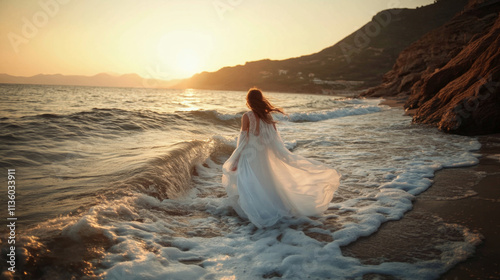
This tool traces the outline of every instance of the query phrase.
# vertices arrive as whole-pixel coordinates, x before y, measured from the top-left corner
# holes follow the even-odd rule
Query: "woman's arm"
[[[246,113],[242,116],[241,125],[241,130],[239,138],[238,136],[238,141],[237,146],[239,146],[243,144],[244,138],[241,134],[246,132],[248,137],[249,125],[249,119]],[[239,157],[238,157],[235,162],[234,166],[231,167],[231,171],[236,171],[237,169],[237,163],[239,159]]]

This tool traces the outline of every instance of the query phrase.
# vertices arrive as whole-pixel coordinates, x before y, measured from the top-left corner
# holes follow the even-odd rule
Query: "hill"
[[[390,70],[395,62],[400,52],[427,32],[442,25],[465,6],[467,0],[441,0],[433,4],[415,9],[391,9],[382,11],[375,15],[372,20],[356,31],[334,45],[314,54],[283,60],[273,60],[265,59],[231,67],[225,67],[215,72],[203,72],[181,82],[175,87],[186,88],[233,90],[245,90],[255,85],[267,90],[294,92],[326,92],[345,89],[353,89],[366,88],[378,84],[384,73]]]

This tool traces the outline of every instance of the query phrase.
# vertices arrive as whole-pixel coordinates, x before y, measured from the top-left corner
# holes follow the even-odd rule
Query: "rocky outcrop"
[[[498,14],[500,7],[500,1],[482,1],[474,0],[469,2],[466,9],[444,25],[428,33],[401,53],[398,58],[392,70],[385,74],[383,84],[362,93],[366,96],[391,96],[406,97],[405,109],[416,109],[413,121],[419,123],[424,123],[436,125],[443,131],[460,134],[473,135],[500,132],[500,67],[500,21]]]
[[[409,108],[414,104],[419,107],[414,117],[414,122],[436,124],[443,131],[469,135],[484,134],[500,132],[500,18],[497,18],[496,22],[487,34],[473,41],[441,69],[423,79],[421,89],[409,99],[405,106]]]

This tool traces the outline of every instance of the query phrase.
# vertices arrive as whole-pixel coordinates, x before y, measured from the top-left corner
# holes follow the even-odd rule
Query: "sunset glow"
[[[192,49],[184,49],[179,52],[176,56],[177,56],[176,67],[178,69],[179,73],[184,73],[188,75],[186,76],[190,76],[198,71],[199,71],[199,62],[200,58],[197,55],[196,51]]]
[[[207,55],[211,52],[211,46],[212,44],[210,35],[188,30],[176,30],[163,35],[159,42],[157,52],[159,59],[158,63],[163,67],[175,70],[177,75],[185,77],[191,76],[205,68],[206,66]]]
[[[61,74],[92,75],[103,72],[121,73],[135,73],[161,79],[185,78],[202,71],[215,71],[222,67],[243,64],[247,61],[266,59],[284,59],[314,53],[332,45],[364,24],[378,11],[394,7],[414,7],[430,4],[433,0],[403,1],[380,0],[374,1],[287,1],[283,0],[267,1],[205,1],[199,0],[187,1],[175,0],[123,1],[113,0],[107,1],[30,0],[26,1],[0,1],[0,33],[4,39],[0,41],[0,73],[24,76],[40,74]],[[152,75],[150,69],[156,69]]]

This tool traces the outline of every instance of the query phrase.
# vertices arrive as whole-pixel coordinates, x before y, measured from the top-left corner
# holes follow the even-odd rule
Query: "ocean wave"
[[[218,112],[214,110],[177,111],[170,113],[164,113],[147,110],[126,110],[115,108],[93,108],[92,110],[82,111],[69,114],[57,114],[47,113],[22,117],[21,119],[32,121],[40,120],[63,119],[80,123],[105,124],[109,125],[116,124],[116,127],[110,126],[106,128],[111,129],[119,127],[127,131],[127,127],[120,127],[120,124],[136,124],[129,129],[141,128],[142,129],[163,127],[167,125],[170,125],[182,120],[187,121],[197,120],[206,122],[215,121],[223,121],[240,120],[242,113],[232,114],[227,114]]]
[[[243,112],[227,113],[214,110],[201,110],[166,112],[157,112],[149,110],[126,110],[114,108],[92,108],[94,109],[66,114],[47,113],[0,120],[0,129],[5,132],[0,134],[0,138],[10,143],[22,141],[43,140],[63,141],[77,137],[98,137],[113,138],[118,135],[151,130],[161,130],[166,131],[178,129],[184,130],[188,127],[208,129],[222,126],[230,128],[239,128]],[[290,113],[288,117],[275,113],[275,119],[294,122],[315,122],[328,119],[373,113],[381,111],[381,107],[372,104],[368,105],[364,101],[360,104],[350,104],[346,103],[346,107],[318,111]]]
[[[217,157],[221,155],[228,156],[234,148],[232,141],[220,136],[215,136],[205,141],[196,140],[185,142],[180,142],[171,146],[168,151],[146,162],[144,166],[134,171],[130,170],[127,178],[120,183],[123,187],[130,187],[139,192],[161,199],[177,198],[183,195],[192,188],[191,180],[193,175],[196,174],[195,166],[200,165],[208,159]]]
[[[91,261],[102,258],[105,252],[113,246],[125,246],[129,241],[129,234],[133,231],[140,234],[144,231],[150,231],[168,236],[176,236],[190,230],[190,225],[182,226],[183,217],[192,219],[200,215],[210,218],[208,214],[182,202],[182,197],[194,188],[193,177],[204,168],[215,161],[221,156],[226,157],[234,150],[234,139],[216,135],[204,141],[198,140],[180,142],[171,146],[167,151],[145,162],[142,166],[128,169],[125,176],[120,180],[112,180],[107,188],[95,192],[95,200],[90,205],[82,206],[76,211],[47,220],[29,228],[21,238],[24,250],[19,256],[20,266],[27,277],[41,278],[51,273],[61,278],[78,275],[80,277],[93,277],[96,269]],[[148,229],[144,227],[152,220],[159,221],[162,225],[157,229]],[[63,272],[53,267],[54,262],[64,266]],[[44,268],[43,272],[39,270],[40,266]],[[29,257],[36,254],[36,258]],[[63,250],[69,248],[73,250]]]
[[[292,113],[287,116],[284,116],[280,114],[274,114],[274,118],[278,120],[285,120],[293,122],[315,122],[329,119],[349,116],[369,114],[382,111],[382,107],[377,106],[378,102],[372,102],[367,105],[366,101],[361,100],[361,101],[354,100],[348,99],[350,100],[340,101],[332,100],[333,103],[345,102],[346,106],[328,110],[324,110],[307,112],[298,112]],[[227,123],[231,121],[238,121],[238,124],[244,112],[232,114],[221,113],[215,110],[196,110],[194,111],[187,111],[183,113],[186,114],[206,120],[211,120],[218,123]],[[182,113],[182,112],[175,112],[177,113]]]
[[[42,114],[25,116],[18,118],[0,119],[0,138],[7,144],[14,144],[23,141],[43,140],[62,141],[79,137],[95,137],[114,138],[119,135],[152,130],[160,130],[165,131],[198,127],[208,129],[213,126],[239,127],[239,120],[242,114],[226,114],[215,111],[194,111],[163,113],[146,110],[127,110],[112,108],[93,108],[95,109],[66,114],[46,113]]]
[[[220,121],[224,122],[229,121],[236,121],[240,120],[243,113],[228,114],[219,112],[216,110],[193,110],[191,111],[176,111],[177,114],[193,116],[204,120],[220,122]]]
[[[338,108],[330,110],[307,112],[294,113],[290,114],[288,118],[280,116],[279,115],[278,119],[283,120],[288,120],[294,122],[316,122],[324,120],[344,117],[349,116],[369,114],[379,112],[383,109],[378,106],[357,105],[352,107],[346,107]]]

